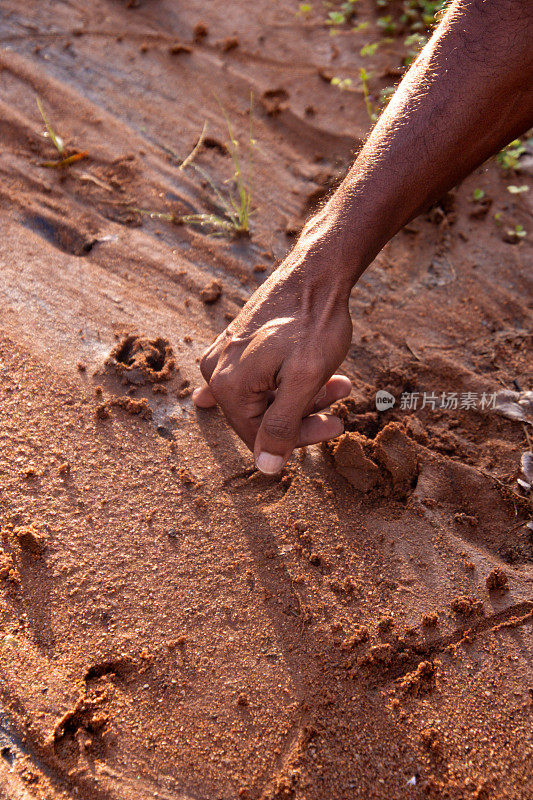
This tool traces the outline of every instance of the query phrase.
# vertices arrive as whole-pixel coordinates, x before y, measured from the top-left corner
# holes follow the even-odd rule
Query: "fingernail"
[[[271,454],[266,452],[260,452],[256,459],[256,465],[259,470],[265,474],[271,475],[279,472],[282,468],[284,464],[284,458],[278,455]]]

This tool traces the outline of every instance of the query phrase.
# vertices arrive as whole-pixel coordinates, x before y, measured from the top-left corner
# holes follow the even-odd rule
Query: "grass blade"
[[[37,103],[42,118],[47,130],[49,136],[53,144],[61,156],[64,154],[65,149],[62,138],[56,134],[53,129],[46,115],[41,101],[39,97],[36,97]]]

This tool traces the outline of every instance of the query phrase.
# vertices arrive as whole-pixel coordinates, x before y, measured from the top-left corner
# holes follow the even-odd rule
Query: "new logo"
[[[395,399],[393,395],[388,392],[384,390],[379,390],[376,394],[375,399],[376,409],[379,411],[385,411],[393,407],[395,403]]]

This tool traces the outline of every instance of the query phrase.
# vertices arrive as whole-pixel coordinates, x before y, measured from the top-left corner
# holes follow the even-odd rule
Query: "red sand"
[[[487,411],[375,411],[374,391],[490,392],[531,382],[527,304],[531,243],[509,244],[492,218],[493,211],[527,228],[532,214],[524,196],[510,196],[505,185],[518,182],[492,162],[476,172],[436,212],[415,221],[386,247],[353,294],[354,341],[343,369],[354,380],[354,398],[339,410],[359,448],[354,468],[352,444],[343,466],[330,447],[301,450],[280,478],[268,479],[253,470],[250,456],[216,412],[195,412],[188,393],[199,380],[197,358],[284,254],[303,219],[341,175],[368,126],[361,92],[343,93],[322,79],[328,73],[358,78],[360,42],[343,35],[333,38],[319,19],[296,17],[294,3],[146,2],[134,9],[122,2],[3,2],[0,62],[0,266],[0,437],[0,795],[10,799],[164,800],[356,800],[370,798],[530,798],[533,794],[532,737],[532,544],[526,527],[515,529],[529,508],[512,494],[526,442],[522,426]],[[253,236],[231,240],[142,215],[135,208],[178,214],[213,211],[213,192],[192,170],[180,172],[165,148],[187,156],[207,119],[208,137],[196,160],[221,185],[232,173],[221,103],[245,143],[251,89],[255,95]],[[126,334],[167,341],[172,351],[135,366],[135,381],[105,361]],[[36,108],[36,94],[69,148],[89,150],[89,157],[62,171],[39,166],[55,156]],[[393,47],[380,49],[373,63],[376,90],[391,79],[379,77],[398,62]],[[470,198],[479,187],[492,199],[491,214],[480,219]],[[354,487],[344,476],[348,461],[364,481]]]

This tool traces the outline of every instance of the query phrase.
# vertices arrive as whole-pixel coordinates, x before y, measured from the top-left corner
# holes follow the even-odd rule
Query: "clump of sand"
[[[13,535],[20,545],[22,549],[30,552],[39,556],[46,548],[47,544],[47,539],[46,535],[40,532],[34,525],[31,524],[26,526],[19,526],[13,529]]]
[[[509,590],[508,577],[505,571],[499,567],[495,567],[489,574],[486,579],[486,586],[489,591],[496,591],[505,592]]]
[[[144,336],[129,334],[122,338],[111,351],[105,363],[106,367],[112,369],[127,383],[138,385],[170,380],[175,367],[175,361],[170,343],[164,338],[149,338]]]
[[[403,500],[416,483],[418,472],[418,460],[417,445],[406,433],[403,427],[398,422],[391,422],[381,430],[375,439],[369,439],[361,433],[348,432],[335,441],[331,451],[336,469],[359,491],[365,494],[380,495],[392,495]]]

